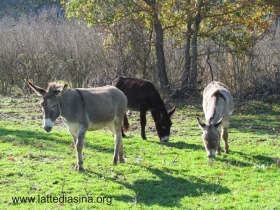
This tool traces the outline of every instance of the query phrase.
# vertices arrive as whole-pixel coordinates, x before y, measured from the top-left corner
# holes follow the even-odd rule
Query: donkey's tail
[[[126,113],[124,115],[123,125],[122,128],[123,128],[123,132],[127,132],[128,131],[130,126],[129,125],[128,119]]]

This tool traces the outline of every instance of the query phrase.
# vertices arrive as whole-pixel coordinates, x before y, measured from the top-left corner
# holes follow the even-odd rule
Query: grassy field
[[[147,114],[148,123],[146,130],[148,141],[142,140],[140,134],[140,126],[138,113],[134,112],[129,116],[131,130],[124,142],[125,155],[127,159],[126,163],[112,166],[113,150],[113,137],[107,129],[87,133],[85,142],[84,155],[84,164],[86,171],[82,173],[75,171],[76,156],[71,137],[59,118],[55,127],[51,133],[46,133],[42,128],[42,113],[39,103],[39,98],[34,95],[25,98],[0,97],[0,209],[130,209],[261,209],[280,209],[280,148],[279,134],[280,128],[280,105],[275,103],[248,102],[241,107],[236,107],[232,117],[229,138],[230,154],[218,156],[215,161],[209,161],[202,143],[201,132],[194,117],[198,114],[203,118],[201,105],[192,105],[187,101],[176,102],[178,107],[172,119],[173,123],[171,140],[167,143],[160,143],[155,130],[150,114]]]

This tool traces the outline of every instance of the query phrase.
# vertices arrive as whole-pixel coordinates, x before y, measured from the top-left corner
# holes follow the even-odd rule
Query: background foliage
[[[233,10],[234,2],[229,1],[222,4],[214,1],[202,1],[201,10],[197,10],[199,1],[190,1],[189,5],[179,1],[168,1],[156,2],[154,10],[150,10],[150,2],[141,1],[137,4],[132,2],[114,1],[105,4],[100,1],[94,5],[99,7],[92,14],[93,4],[84,3],[84,7],[78,7],[82,1],[65,2],[67,15],[79,17],[79,20],[65,19],[65,14],[61,7],[41,7],[34,12],[24,13],[20,16],[12,16],[13,12],[3,15],[0,22],[0,42],[2,46],[0,56],[0,90],[2,94],[7,94],[16,89],[19,94],[25,93],[29,91],[25,86],[27,80],[34,80],[39,85],[44,86],[49,80],[64,80],[70,83],[72,87],[80,87],[99,86],[110,83],[118,75],[134,76],[151,80],[156,86],[161,87],[158,52],[156,48],[157,36],[154,25],[155,12],[162,27],[164,39],[164,65],[168,81],[168,87],[166,94],[175,97],[195,94],[202,89],[212,80],[219,80],[228,85],[235,98],[244,99],[256,98],[263,99],[272,94],[279,94],[279,27],[274,20],[278,13],[277,8],[277,2],[271,2],[255,1],[261,6],[255,16],[247,15],[248,9],[252,2],[243,0],[237,10]],[[197,37],[192,36],[195,32],[195,18],[199,13],[201,18]],[[193,44],[196,37],[198,42]],[[93,26],[88,29],[87,24]],[[85,18],[87,22],[80,20]]]

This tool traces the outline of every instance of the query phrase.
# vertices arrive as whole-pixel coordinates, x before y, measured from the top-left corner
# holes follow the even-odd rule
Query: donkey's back
[[[79,116],[82,115],[84,120],[88,120],[89,125],[88,130],[95,130],[104,127],[104,123],[107,123],[116,119],[122,119],[127,108],[127,100],[125,95],[114,86],[103,86],[105,87],[87,88],[79,88],[72,90],[70,89],[65,91],[65,92],[62,96],[65,104],[69,105],[66,113],[62,113],[66,116],[76,117],[78,119],[75,121],[79,121]],[[81,105],[81,109],[78,113],[75,111],[76,107],[72,105],[78,100]],[[97,125],[100,124],[100,126]]]
[[[225,118],[224,120],[226,121],[232,113],[234,108],[234,104],[233,99],[229,91],[227,86],[222,83],[217,81],[212,81],[214,82],[209,83],[203,92],[203,108],[205,115],[206,120],[208,120],[207,114],[211,112],[211,109],[220,109],[221,114],[225,114]],[[222,97],[225,103],[222,106],[219,104],[213,104],[213,99],[217,100],[215,99],[218,97]],[[218,106],[220,105],[220,107],[215,107],[213,106]]]
[[[156,94],[155,93],[159,94],[157,90],[153,84],[149,81],[148,80],[130,77],[124,77],[120,76],[115,79],[112,83],[112,85],[113,85],[123,92],[126,96],[128,100],[128,104],[127,106],[129,110],[136,111],[141,111],[141,109],[149,110],[153,109],[153,103],[151,97]],[[156,98],[158,101],[158,97],[161,101],[160,95]]]

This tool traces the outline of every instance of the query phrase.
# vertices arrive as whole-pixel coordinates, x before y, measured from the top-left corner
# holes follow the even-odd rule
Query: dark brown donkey
[[[52,130],[55,120],[61,115],[71,134],[77,151],[77,162],[76,169],[80,171],[84,171],[82,151],[83,148],[85,135],[87,130],[91,131],[101,129],[107,126],[114,135],[115,141],[113,162],[117,165],[117,162],[124,162],[122,135],[121,127],[124,118],[124,130],[128,130],[129,125],[125,114],[127,107],[127,100],[125,95],[118,89],[112,86],[108,86],[93,88],[87,88],[67,89],[67,84],[61,85],[54,83],[49,83],[48,87],[46,90],[40,87],[36,86],[29,82],[29,86],[39,95],[43,97],[43,100],[41,104],[44,112],[44,128],[48,133]]]
[[[129,77],[117,77],[112,84],[122,91],[126,96],[128,100],[128,109],[134,111],[140,111],[141,131],[141,135],[143,139],[146,139],[145,127],[146,125],[146,113],[149,109],[155,122],[157,132],[159,137],[162,142],[168,142],[169,140],[170,130],[172,123],[170,119],[176,108],[176,106],[173,107],[171,111],[167,112],[163,101],[160,96],[159,92],[151,82],[147,80]]]

